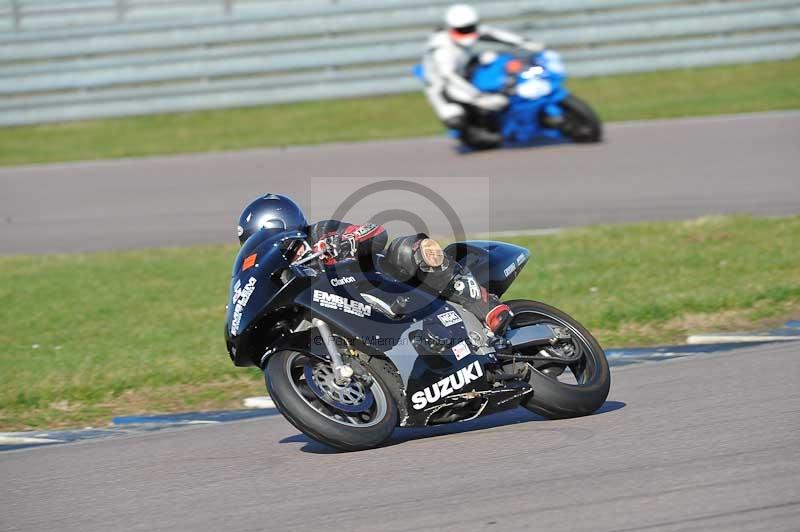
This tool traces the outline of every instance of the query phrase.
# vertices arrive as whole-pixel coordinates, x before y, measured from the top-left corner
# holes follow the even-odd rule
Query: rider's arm
[[[471,105],[491,111],[497,111],[502,109],[509,103],[504,95],[491,93],[485,94],[480,91],[469,81],[463,77],[463,73],[458,69],[462,60],[458,57],[459,53],[453,45],[436,41],[446,38],[438,35],[432,39],[432,46],[429,47],[425,61],[428,79],[429,83],[440,87],[446,97],[451,101],[465,105]]]
[[[543,43],[528,40],[521,36],[512,32],[489,26],[484,25],[480,25],[478,29],[481,40],[499,43],[522,48],[532,52],[537,52],[541,51],[546,47]]]
[[[451,50],[445,47],[440,47],[430,52],[432,61],[435,67],[435,73],[441,76],[446,94],[451,99],[457,102],[467,104],[471,104],[475,103],[482,93],[462,76],[456,69],[457,61],[452,55]]]
[[[311,231],[314,252],[324,252],[327,264],[334,264],[339,260],[379,253],[385,246],[388,238],[384,228],[379,225],[370,223],[359,225],[346,223],[333,220],[329,220],[313,225]]]
[[[382,252],[386,245],[388,237],[384,227],[380,225],[372,223],[357,225],[352,224],[347,227],[342,234],[343,238],[348,240],[352,239],[355,245],[354,255],[363,256],[371,255]]]

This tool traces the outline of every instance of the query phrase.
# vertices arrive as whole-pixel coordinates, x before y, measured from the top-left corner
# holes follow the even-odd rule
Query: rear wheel
[[[599,118],[591,107],[585,102],[579,98],[573,95],[568,95],[561,103],[564,113],[564,120],[561,126],[561,133],[575,142],[599,142],[602,138],[602,125]]]
[[[524,300],[507,301],[514,315],[510,329],[542,323],[556,327],[564,333],[557,343],[546,347],[538,346],[527,352],[523,350],[520,355],[535,356],[538,360],[530,363],[529,382],[534,390],[525,407],[543,416],[551,419],[576,417],[591,414],[603,405],[609,392],[611,377],[605,354],[597,341],[582,325],[562,311],[540,302]]]
[[[265,371],[265,379],[268,390],[279,411],[296,427],[311,438],[335,448],[348,451],[362,450],[378,446],[389,438],[399,419],[397,406],[387,385],[380,375],[381,369],[377,364],[356,362],[359,366],[355,376],[345,385],[336,384],[330,363],[295,351],[283,351],[271,356]]]

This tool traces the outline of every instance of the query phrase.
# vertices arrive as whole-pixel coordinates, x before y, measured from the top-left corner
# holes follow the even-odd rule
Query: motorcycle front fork
[[[317,328],[330,357],[336,383],[340,385],[347,385],[353,376],[354,370],[349,365],[345,364],[336,344],[328,324],[324,321],[318,318],[312,318],[312,325]]]

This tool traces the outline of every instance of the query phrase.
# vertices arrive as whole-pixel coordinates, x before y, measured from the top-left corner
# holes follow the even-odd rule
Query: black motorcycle
[[[327,268],[309,249],[305,232],[290,231],[247,240],[234,262],[226,326],[227,349],[235,366],[258,366],[264,371],[267,389],[281,414],[307,436],[335,448],[351,451],[377,447],[388,439],[395,427],[424,426],[462,421],[521,406],[548,418],[566,418],[591,414],[604,403],[610,388],[610,371],[602,348],[586,329],[562,311],[534,300],[507,301],[515,316],[504,336],[492,336],[477,318],[461,306],[441,298],[410,281],[402,282],[382,255],[375,256],[369,269],[353,259]],[[448,257],[468,267],[482,286],[502,296],[528,261],[531,253],[516,245],[487,241],[469,241],[450,245],[444,250]],[[292,261],[301,245],[308,251],[303,259]]]

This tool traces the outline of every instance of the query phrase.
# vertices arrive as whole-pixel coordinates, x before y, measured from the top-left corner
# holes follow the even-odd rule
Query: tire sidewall
[[[591,128],[589,134],[583,133],[579,134],[573,133],[567,134],[574,142],[584,143],[599,142],[602,138],[602,125],[599,118],[591,107],[585,102],[573,94],[569,94],[561,103],[562,107],[567,111],[568,119],[571,114],[573,119],[578,119],[582,122],[582,126]]]

